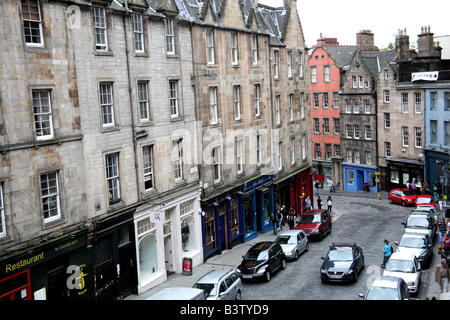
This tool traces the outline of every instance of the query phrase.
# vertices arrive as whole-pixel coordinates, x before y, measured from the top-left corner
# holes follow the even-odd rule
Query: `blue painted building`
[[[344,179],[343,183],[344,185],[344,190],[356,191],[364,189],[364,185],[367,184],[371,192],[378,192],[378,182],[376,181],[377,177],[376,178],[377,167],[375,166],[361,164],[357,164],[348,162],[344,162],[342,163]]]
[[[449,81],[450,71],[437,71],[435,80],[423,84],[424,94],[424,107],[425,111],[424,118],[425,144],[424,152],[425,164],[425,180],[429,182],[432,187],[435,183],[439,191],[449,196],[450,182],[450,121],[450,79]]]

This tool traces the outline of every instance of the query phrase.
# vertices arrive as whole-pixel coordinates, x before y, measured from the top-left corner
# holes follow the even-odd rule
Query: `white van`
[[[204,290],[200,289],[185,287],[170,287],[162,290],[146,299],[147,300],[206,300]]]

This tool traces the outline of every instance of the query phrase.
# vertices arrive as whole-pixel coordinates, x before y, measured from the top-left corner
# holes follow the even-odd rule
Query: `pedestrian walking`
[[[316,181],[315,186],[315,195],[318,196],[319,196],[319,181]]]
[[[288,213],[284,204],[283,204],[280,210],[281,213],[283,218],[282,219],[282,225],[284,226],[287,220],[287,215]]]
[[[440,264],[436,265],[435,270],[435,280],[439,285],[441,295],[443,293],[447,293],[448,291],[448,283],[450,275],[450,272],[446,261],[442,260]]]
[[[331,215],[332,212],[332,201],[331,196],[328,196],[327,200],[327,204],[328,210]]]
[[[317,203],[318,210],[319,209],[323,208],[322,207],[322,198],[321,200],[320,196],[318,196]]]
[[[277,218],[278,226],[280,229],[281,232],[283,229],[282,224],[283,216],[280,209],[278,209],[277,212]]]
[[[276,235],[277,235],[278,222],[274,213],[272,211],[271,215],[271,219],[273,226],[273,234]]]
[[[444,218],[441,218],[438,224],[438,231],[437,229],[439,239],[439,243],[442,249],[443,246],[443,242],[442,241],[444,236],[447,231],[447,225]]]
[[[389,259],[393,252],[392,246],[391,246],[390,242],[386,239],[384,239],[384,245],[383,250],[384,254],[383,257],[383,261],[382,268],[384,268]]]
[[[293,230],[294,229],[294,225],[295,217],[294,212],[291,210],[288,215],[287,220],[289,227],[290,230]]]
[[[330,188],[330,193],[334,193],[335,191],[334,182],[332,178],[330,178],[328,183]]]
[[[308,211],[312,209],[311,201],[308,195],[305,201],[306,205],[306,210]]]
[[[450,259],[450,237],[447,231],[442,239],[443,247],[444,254],[445,258]]]

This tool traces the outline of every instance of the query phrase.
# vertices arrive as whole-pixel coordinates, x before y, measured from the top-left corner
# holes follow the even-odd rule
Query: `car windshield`
[[[424,198],[417,198],[416,204],[426,204],[431,203],[431,198],[426,197]]]
[[[275,242],[279,243],[280,245],[285,244],[295,244],[296,242],[296,238],[295,236],[283,235],[279,235],[275,240]]]
[[[302,215],[300,219],[299,223],[320,223],[321,221],[321,215],[319,214],[309,215],[309,214],[307,215]]]
[[[393,288],[373,287],[368,291],[366,298],[368,300],[398,300],[399,298],[398,294],[397,289]]]
[[[400,242],[399,245],[399,246],[403,247],[420,248],[425,248],[425,243],[424,239],[418,238],[407,237],[403,237]]]
[[[427,228],[429,227],[429,223],[427,219],[423,218],[423,216],[418,216],[416,217],[412,216],[408,219],[407,226],[408,227],[414,227]]]
[[[415,195],[412,191],[406,190],[408,191],[402,191],[402,195],[404,196],[408,196]]]
[[[413,273],[414,271],[414,265],[412,261],[404,260],[393,259],[389,259],[388,263],[386,266],[385,270],[387,271],[394,272],[398,272]]]
[[[216,295],[217,291],[217,286],[216,284],[208,283],[197,283],[195,284],[194,284],[193,288],[196,288],[204,290],[205,294],[205,297],[214,296]]]
[[[353,259],[352,250],[339,250],[333,249],[329,251],[327,255],[327,260],[334,261],[352,261]]]
[[[268,251],[266,250],[262,251],[256,250],[249,250],[246,254],[244,258],[245,260],[256,261],[267,260],[268,258]]]

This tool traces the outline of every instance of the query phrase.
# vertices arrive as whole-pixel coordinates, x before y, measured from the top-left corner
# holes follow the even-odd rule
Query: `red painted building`
[[[342,68],[348,65],[353,55],[356,50],[356,46],[340,46],[336,38],[323,38],[322,34],[310,55],[309,63],[311,75],[310,89],[311,97],[311,115],[312,147],[313,165],[316,174],[325,175],[323,183],[326,186],[328,179],[333,178],[335,183],[339,182],[340,173],[336,171],[332,158],[337,159],[341,158],[340,143],[339,94]]]

